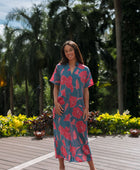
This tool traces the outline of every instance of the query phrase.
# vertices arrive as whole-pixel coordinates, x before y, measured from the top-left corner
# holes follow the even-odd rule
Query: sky
[[[5,25],[6,21],[5,19],[7,14],[14,8],[24,8],[28,9],[28,8],[32,7],[33,4],[40,4],[41,2],[45,2],[45,0],[0,0],[0,35],[3,35],[4,23]]]

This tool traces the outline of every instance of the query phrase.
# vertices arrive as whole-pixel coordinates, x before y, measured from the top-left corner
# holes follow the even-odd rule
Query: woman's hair
[[[67,44],[68,45],[71,46],[74,50],[77,61],[81,64],[84,64],[83,58],[79,48],[77,44],[74,42],[70,40],[68,41],[66,41],[63,45],[61,49],[61,58],[62,56],[60,63],[63,64],[67,64],[68,62],[68,60],[65,55],[64,48]]]

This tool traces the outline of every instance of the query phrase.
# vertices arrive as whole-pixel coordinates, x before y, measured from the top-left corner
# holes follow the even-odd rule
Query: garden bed
[[[108,113],[90,112],[90,115],[88,121],[88,130],[89,134],[94,135],[100,135],[98,134],[106,135],[125,134],[130,134],[130,129],[139,129],[140,131],[140,117],[136,118],[136,117],[131,118],[131,116],[130,114],[126,114],[125,111],[121,116],[118,111],[116,114],[112,115],[111,115]],[[26,136],[33,135],[31,131],[29,131],[29,125],[26,123],[24,122],[30,122],[36,119],[38,117],[34,116],[29,118],[28,119],[26,115],[23,115],[19,114],[19,116],[12,115],[4,116],[0,116],[0,137],[17,136]]]

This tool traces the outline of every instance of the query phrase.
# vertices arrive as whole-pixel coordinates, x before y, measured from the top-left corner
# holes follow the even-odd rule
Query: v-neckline
[[[71,69],[69,63],[68,65],[71,75],[73,74],[78,64],[78,62],[76,62],[75,67],[74,65],[73,72]]]
[[[70,68],[70,67],[69,65],[70,71],[72,75],[74,71],[76,67],[75,65],[73,69]]]

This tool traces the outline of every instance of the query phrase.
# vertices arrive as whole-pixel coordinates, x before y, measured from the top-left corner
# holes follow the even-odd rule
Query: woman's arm
[[[53,94],[54,98],[54,104],[57,103],[58,99],[59,86],[60,85],[56,85],[54,84]]]
[[[58,102],[58,98],[59,86],[58,85],[54,85],[53,94],[54,98],[55,112],[57,114],[61,116],[63,112],[63,108],[62,107]]]
[[[84,101],[85,107],[83,115],[83,120],[84,118],[86,122],[88,120],[89,110],[89,92],[88,87],[86,88],[84,88]]]

